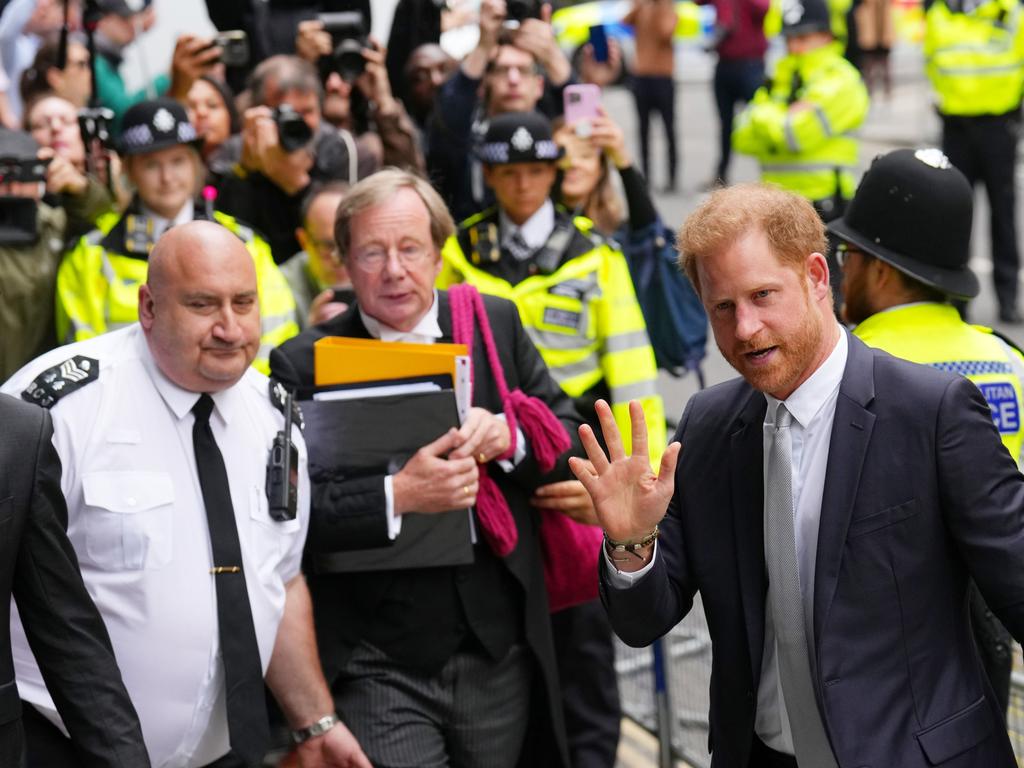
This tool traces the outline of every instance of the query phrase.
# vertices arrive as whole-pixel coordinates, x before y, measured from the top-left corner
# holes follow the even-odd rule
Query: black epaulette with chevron
[[[80,355],[77,355],[42,372],[32,382],[22,393],[22,399],[49,409],[61,398],[98,379],[100,366],[98,360]]]

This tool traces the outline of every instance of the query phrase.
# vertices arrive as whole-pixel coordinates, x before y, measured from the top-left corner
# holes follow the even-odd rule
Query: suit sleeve
[[[85,588],[74,551],[66,535],[67,511],[60,484],[61,463],[51,442],[52,426],[48,412],[43,412],[36,450],[36,464],[30,509],[18,555],[14,580],[14,594],[28,639],[48,689],[80,755],[81,765],[91,768],[143,768],[150,765],[136,712],[124,686],[103,620]]]
[[[685,454],[681,452],[675,480],[676,489],[664,518],[659,524],[660,535],[656,548],[656,557],[651,569],[645,576],[628,589],[615,588],[610,582],[603,557],[599,557],[599,592],[615,633],[627,644],[634,647],[647,646],[666,633],[687,615],[692,606],[696,589],[695,582],[687,566],[684,533],[683,504],[680,492],[686,472]],[[688,445],[685,434],[694,400],[691,399],[682,417],[679,428],[673,440]]]
[[[345,476],[342,470],[317,465],[315,456],[310,454],[308,460],[310,480],[310,520],[306,551],[315,554],[390,546],[394,541],[388,536],[384,474],[355,478]],[[291,354],[279,347],[270,352],[270,374],[290,389],[301,391],[312,388],[312,369],[306,376],[299,372]],[[304,357],[304,348],[293,349],[293,355]],[[305,344],[308,340],[304,334],[292,344]]]
[[[990,407],[974,384],[965,378],[959,378],[948,385],[939,410],[937,428],[937,472],[946,523],[967,564],[970,572],[989,606],[1018,641],[1024,640],[1024,492],[1024,479],[1000,440],[993,424]]]

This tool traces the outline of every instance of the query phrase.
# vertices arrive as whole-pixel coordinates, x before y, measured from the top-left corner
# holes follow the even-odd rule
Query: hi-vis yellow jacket
[[[1024,84],[1024,31],[1020,4],[1015,0],[986,0],[966,14],[952,10],[945,0],[935,0],[927,12],[924,46],[927,73],[934,89],[940,114],[955,116],[1001,115],[1016,110],[1021,101]]]
[[[56,320],[58,340],[62,343],[84,340],[138,321],[138,291],[148,274],[148,254],[155,242],[148,219],[130,210],[124,214],[109,213],[97,220],[97,229],[82,237],[72,251],[65,256],[57,272]],[[226,214],[214,212],[212,218],[239,237],[253,257],[256,269],[261,323],[260,350],[253,364],[260,372],[269,373],[269,351],[298,333],[295,304],[287,282],[274,262],[268,244],[250,229]],[[197,205],[196,218],[205,218]]]
[[[625,258],[619,250],[592,232],[593,223],[582,217],[571,219],[561,210],[555,219],[569,236],[569,243],[552,255],[550,268],[541,268],[536,256],[521,263],[498,248],[497,210],[491,209],[464,221],[442,250],[443,266],[437,285],[441,288],[466,281],[485,293],[509,299],[517,305],[522,322],[556,381],[575,402],[586,421],[595,424],[594,403],[598,397],[608,399],[628,451],[631,437],[628,403],[634,398],[642,404],[647,424],[652,464],[657,467],[666,444],[664,406],[657,389],[656,363]]]
[[[859,72],[844,58],[837,42],[808,52],[784,56],[778,63],[768,83],[760,88],[738,118],[731,138],[736,151],[754,156],[760,161],[763,181],[773,183],[813,201],[838,197],[851,199],[856,186],[855,174],[860,142],[854,134],[866,117],[869,104],[868,94]]]
[[[1024,357],[989,329],[964,323],[953,306],[933,303],[915,303],[880,312],[868,318],[855,328],[854,334],[867,344],[908,360],[964,375],[978,386],[991,408],[993,420],[1003,442],[1013,458],[1021,465],[1024,431],[1021,420],[1024,409]]]

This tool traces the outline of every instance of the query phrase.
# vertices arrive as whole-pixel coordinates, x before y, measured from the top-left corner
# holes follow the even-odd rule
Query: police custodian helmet
[[[134,104],[125,112],[122,123],[122,130],[118,150],[124,156],[159,151],[173,146],[185,144],[193,146],[198,149],[203,139],[198,135],[194,126],[190,121],[183,105],[174,99],[166,98],[159,98]]]
[[[554,142],[551,123],[545,116],[537,112],[510,112],[495,116],[490,122],[483,141],[476,150],[477,157],[485,164],[504,164],[538,162],[556,162],[561,156],[563,150]]]
[[[827,229],[842,240],[887,263],[916,280],[955,298],[966,299],[975,297],[979,291],[979,282],[968,266],[973,210],[973,191],[965,176],[937,149],[900,149],[877,157],[865,174],[844,216],[828,224]]]
[[[782,0],[781,6],[782,24],[781,34],[786,37],[809,34],[816,32],[831,32],[831,20],[828,6],[826,0]]]

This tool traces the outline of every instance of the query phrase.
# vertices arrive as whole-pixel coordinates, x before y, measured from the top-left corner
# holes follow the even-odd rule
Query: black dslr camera
[[[0,246],[17,247],[29,246],[38,241],[38,231],[37,220],[38,204],[36,198],[8,195],[5,191],[0,194]],[[41,184],[45,182],[47,168],[49,160],[40,160],[32,158],[22,158],[0,157],[0,184],[17,183]]]
[[[507,0],[506,7],[506,24],[517,27],[523,21],[530,18],[540,18],[541,12],[541,4],[540,0]]]
[[[313,132],[300,114],[290,104],[281,104],[274,110],[273,117],[278,133],[279,144],[286,153],[294,152],[306,146],[313,139]]]
[[[326,79],[331,72],[337,72],[346,83],[353,83],[365,69],[365,60],[361,51],[371,45],[367,38],[363,13],[356,11],[344,12],[324,13],[318,14],[318,20],[324,25],[324,29],[332,35],[332,53],[328,56],[322,57],[320,62],[322,79]]]

